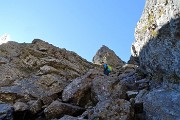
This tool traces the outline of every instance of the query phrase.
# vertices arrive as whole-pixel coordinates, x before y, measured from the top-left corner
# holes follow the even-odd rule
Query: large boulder
[[[173,89],[175,90],[170,89],[158,88],[160,89],[155,89],[150,92],[146,91],[147,90],[142,90],[138,95],[135,102],[138,103],[143,103],[145,114],[146,112],[146,119],[149,120],[179,120],[180,118],[180,108],[179,110],[180,102],[180,91]]]
[[[65,115],[72,115],[76,116],[81,115],[84,111],[84,109],[80,107],[71,105],[69,104],[60,102],[56,100],[57,101],[52,102],[44,111],[44,113],[47,119],[58,118],[60,118],[64,116]]]
[[[92,86],[91,91],[95,102],[96,101],[103,101],[109,99],[114,99],[118,98],[125,99],[127,98],[126,94],[127,88],[119,79],[114,77],[108,76],[103,76],[99,77],[96,77],[92,82]]]
[[[103,45],[97,52],[95,56],[93,58],[93,63],[98,64],[102,64],[102,62],[104,62],[110,65],[114,68],[118,66],[121,66],[125,64],[125,62],[120,59],[115,53],[115,52],[107,47],[108,46]]]
[[[114,100],[108,99],[110,100],[106,100],[102,102],[99,102],[93,109],[89,110],[88,115],[88,119],[93,120],[97,120],[95,119],[102,120],[131,120],[133,115],[133,108],[132,110],[130,102],[127,101],[123,99],[112,99]]]
[[[132,48],[132,55],[135,57],[139,57],[140,67],[147,72],[151,74],[154,80],[158,80],[163,79],[161,80],[179,81],[180,79],[180,25],[180,1],[178,0],[170,0],[172,1],[164,0],[146,0],[146,4],[142,15],[140,20],[139,21],[135,30],[135,37],[136,41],[133,43]]]
[[[97,70],[93,69],[92,69],[89,71],[84,75],[80,77],[75,79],[76,80],[72,80],[72,82],[67,86],[66,87],[63,91],[62,96],[62,100],[65,102],[70,102],[74,104],[79,105],[83,107],[86,105],[91,102],[91,92],[92,80],[97,76],[104,75]]]

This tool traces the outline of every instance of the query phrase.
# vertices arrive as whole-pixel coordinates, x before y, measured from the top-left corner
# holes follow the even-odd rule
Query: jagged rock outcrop
[[[117,67],[118,66],[122,66],[126,63],[120,59],[114,52],[114,51],[109,49],[107,46],[103,45],[97,52],[95,56],[93,58],[93,63],[98,64],[102,64],[102,62],[104,62],[112,66],[113,66],[113,68]]]
[[[180,13],[180,0],[146,0],[146,4],[142,15],[139,21],[135,30],[135,37],[136,41],[132,44],[132,56],[139,59],[138,60],[142,73],[147,77],[143,80],[139,80],[150,84],[150,88],[146,90],[142,90],[135,99],[135,104],[143,105],[146,120],[154,120],[161,119],[159,120],[169,119],[173,120],[180,119],[179,110],[176,106],[180,106],[180,73]]]
[[[140,20],[139,21],[135,30],[135,37],[136,41],[133,43],[132,48],[132,55],[135,57],[139,56],[140,67],[149,73],[151,73],[154,78],[152,79],[159,79],[175,81],[180,80],[180,26],[180,1],[178,0],[147,0],[146,3],[143,13]]]

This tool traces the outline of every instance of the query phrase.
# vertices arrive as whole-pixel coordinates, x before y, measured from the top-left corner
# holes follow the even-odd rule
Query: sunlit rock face
[[[13,102],[22,97],[28,96],[32,96],[36,98],[45,97],[61,92],[64,88],[71,80],[84,74],[90,69],[93,68],[93,64],[87,61],[75,53],[67,50],[56,47],[46,42],[39,39],[35,39],[32,43],[23,43],[9,42],[5,44],[0,45],[0,101],[6,102],[9,101]]]
[[[132,46],[132,56],[134,56],[139,57],[140,67],[144,69],[147,72],[152,74],[153,75],[153,79],[166,80],[176,81],[180,79],[180,1],[178,0],[147,0],[146,3],[143,13],[139,21],[135,30],[135,39],[136,39]]]
[[[6,42],[10,41],[10,35],[6,34],[5,34],[1,36],[0,37],[0,45],[4,43],[8,43]]]

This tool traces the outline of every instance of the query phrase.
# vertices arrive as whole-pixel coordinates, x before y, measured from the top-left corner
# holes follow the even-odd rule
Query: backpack
[[[112,68],[109,64],[108,66],[108,71],[111,72],[112,70]]]

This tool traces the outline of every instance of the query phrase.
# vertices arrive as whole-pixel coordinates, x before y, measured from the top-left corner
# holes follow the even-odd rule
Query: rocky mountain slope
[[[28,102],[32,102],[32,100],[37,100],[41,99],[44,104],[49,104],[54,99],[58,98],[58,94],[61,94],[66,85],[70,83],[72,79],[79,77],[85,74],[89,69],[94,68],[94,64],[90,63],[73,52],[58,48],[43,41],[35,38],[31,44],[21,43],[21,44],[14,42],[10,42],[0,45],[0,98],[1,102],[9,103],[19,107],[23,105]],[[29,107],[26,107],[25,110],[29,109]],[[24,101],[25,103],[20,103]],[[16,107],[15,110],[16,112]]]
[[[139,86],[142,83],[135,84],[136,78],[138,78],[135,71],[138,67],[134,65],[126,64],[118,58],[113,51],[106,47],[106,52],[113,57],[111,57],[105,61],[112,65],[116,65],[116,71],[111,72],[110,76],[104,75],[102,66],[90,63],[73,52],[58,48],[48,43],[38,39],[34,39],[32,43],[22,43],[10,42],[0,45],[0,80],[1,84],[0,91],[0,119],[5,120],[41,120],[70,119],[108,119],[112,120],[121,118],[124,119],[135,119],[135,110],[134,103],[129,100],[138,93],[137,90],[147,88],[147,84]],[[115,62],[111,59],[115,56],[119,61]]]
[[[0,45],[0,119],[3,120],[180,120],[180,78],[179,74],[180,68],[179,60],[180,62],[180,18],[180,2],[177,0],[147,0],[142,16],[136,27],[135,34],[135,41],[132,46],[132,55],[128,65],[123,61],[111,50],[107,46],[102,46],[97,52],[93,59],[93,64],[87,61],[75,53],[67,50],[56,47],[42,40],[36,39],[31,43],[22,43],[10,42]],[[113,69],[109,76],[104,75],[102,66],[100,65],[102,61],[111,65]]]

